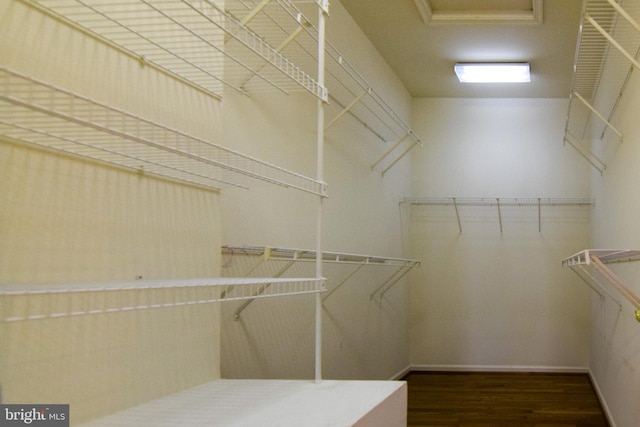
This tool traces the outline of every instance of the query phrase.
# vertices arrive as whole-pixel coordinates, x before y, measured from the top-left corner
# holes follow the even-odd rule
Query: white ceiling
[[[414,97],[521,97],[564,98],[569,97],[582,4],[581,0],[346,0],[341,2]],[[453,71],[455,62],[480,62],[484,61],[531,62],[532,83],[508,84],[487,84],[475,85],[459,83]],[[542,23],[536,23],[531,15],[533,7],[542,5]]]

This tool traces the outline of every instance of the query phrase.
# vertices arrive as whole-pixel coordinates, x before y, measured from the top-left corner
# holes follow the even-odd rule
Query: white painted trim
[[[601,390],[591,369],[589,369],[588,374],[594,389],[601,405],[604,413],[609,423],[610,427],[617,427],[612,413]]]
[[[547,373],[589,373],[589,369],[585,367],[551,366],[519,365],[410,365],[410,371],[439,372],[524,372]]]
[[[508,11],[453,11],[449,12],[445,11],[434,11],[429,0],[413,0],[418,12],[425,24],[470,23],[479,23],[494,24],[498,23],[517,24],[543,24],[543,0],[532,0],[532,12]]]
[[[407,366],[389,378],[390,381],[399,380],[405,376],[410,372],[413,371],[412,366],[408,365]]]

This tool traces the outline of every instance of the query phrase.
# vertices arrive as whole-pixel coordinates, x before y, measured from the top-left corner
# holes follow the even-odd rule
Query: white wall
[[[329,187],[329,196],[323,203],[323,249],[330,251],[396,257],[405,257],[398,203],[400,196],[410,191],[409,158],[402,160],[383,177],[370,167],[393,142],[383,143],[348,114],[326,132],[324,177]],[[387,379],[408,366],[407,280],[402,280],[381,299],[369,297],[393,272],[367,267],[357,273],[323,304],[323,377],[328,378],[351,379]],[[242,315],[241,320],[233,321],[234,304],[225,305],[223,313],[223,375],[227,377],[284,378],[313,378],[313,297],[302,296],[254,302]],[[228,144],[261,158],[310,176],[316,176],[316,100],[306,94],[253,96],[249,99],[229,94],[224,99],[225,136]],[[227,191],[221,195],[223,218],[223,244],[260,245],[315,249],[316,197],[278,188],[251,192]],[[327,24],[327,37],[399,113],[409,120],[410,97],[399,81],[339,3],[333,1]],[[326,266],[329,292],[352,270],[351,266]],[[286,274],[314,276],[312,267],[301,267]],[[337,112],[334,105],[327,107],[327,124]],[[230,259],[230,268],[237,265]]]
[[[217,193],[75,159],[0,139],[0,283],[34,284],[76,282],[132,281],[141,276],[144,280],[219,276],[220,269],[220,218]],[[219,308],[211,305],[4,323],[0,324],[0,385],[3,403],[69,403],[74,424],[219,377]],[[19,1],[4,1],[0,3],[0,62],[15,70],[207,138],[219,138],[214,118],[218,116],[218,102],[150,69],[52,19]],[[98,292],[88,304],[105,304],[114,298]],[[74,300],[75,310],[87,309],[82,300]],[[66,306],[55,307],[63,312]]]
[[[598,141],[599,145],[607,148],[607,169],[602,176],[594,173],[593,188],[596,203],[592,248],[618,248],[637,249],[640,245],[640,230],[637,213],[640,206],[640,196],[638,192],[640,152],[640,127],[637,120],[637,113],[640,106],[640,80],[634,72],[615,116],[615,125],[624,134],[624,142],[620,144],[607,138],[604,142]],[[593,324],[591,332],[591,358],[590,369],[617,427],[633,427],[640,423],[640,410],[637,403],[640,398],[640,326],[634,317],[634,308],[620,296],[621,308],[609,297],[603,302],[594,296],[591,313]],[[640,267],[634,263],[609,266],[636,294],[640,294]]]
[[[538,232],[538,208],[502,207],[503,230],[501,234],[497,207],[460,207],[462,230],[460,234],[453,207],[405,207],[411,237],[412,255],[424,261],[423,266],[411,280],[410,318],[411,365],[428,368],[495,369],[586,369],[589,359],[589,293],[572,273],[559,268],[561,260],[589,245],[590,208],[542,208],[542,231]],[[567,102],[560,99],[418,99],[413,102],[412,120],[414,129],[425,137],[427,146],[413,157],[413,189],[416,196],[447,197],[585,197],[589,195],[588,165],[561,143]]]

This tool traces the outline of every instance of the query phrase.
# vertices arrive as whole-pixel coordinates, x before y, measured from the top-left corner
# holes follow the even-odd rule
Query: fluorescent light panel
[[[466,83],[517,83],[530,82],[530,63],[456,63],[454,69],[456,74],[461,82]]]

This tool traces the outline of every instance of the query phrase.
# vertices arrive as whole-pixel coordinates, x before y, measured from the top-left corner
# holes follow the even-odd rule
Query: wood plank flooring
[[[529,427],[609,427],[589,378],[586,374],[506,373],[432,372],[411,372],[404,379],[408,384],[408,427],[439,426],[490,427],[508,426]]]

